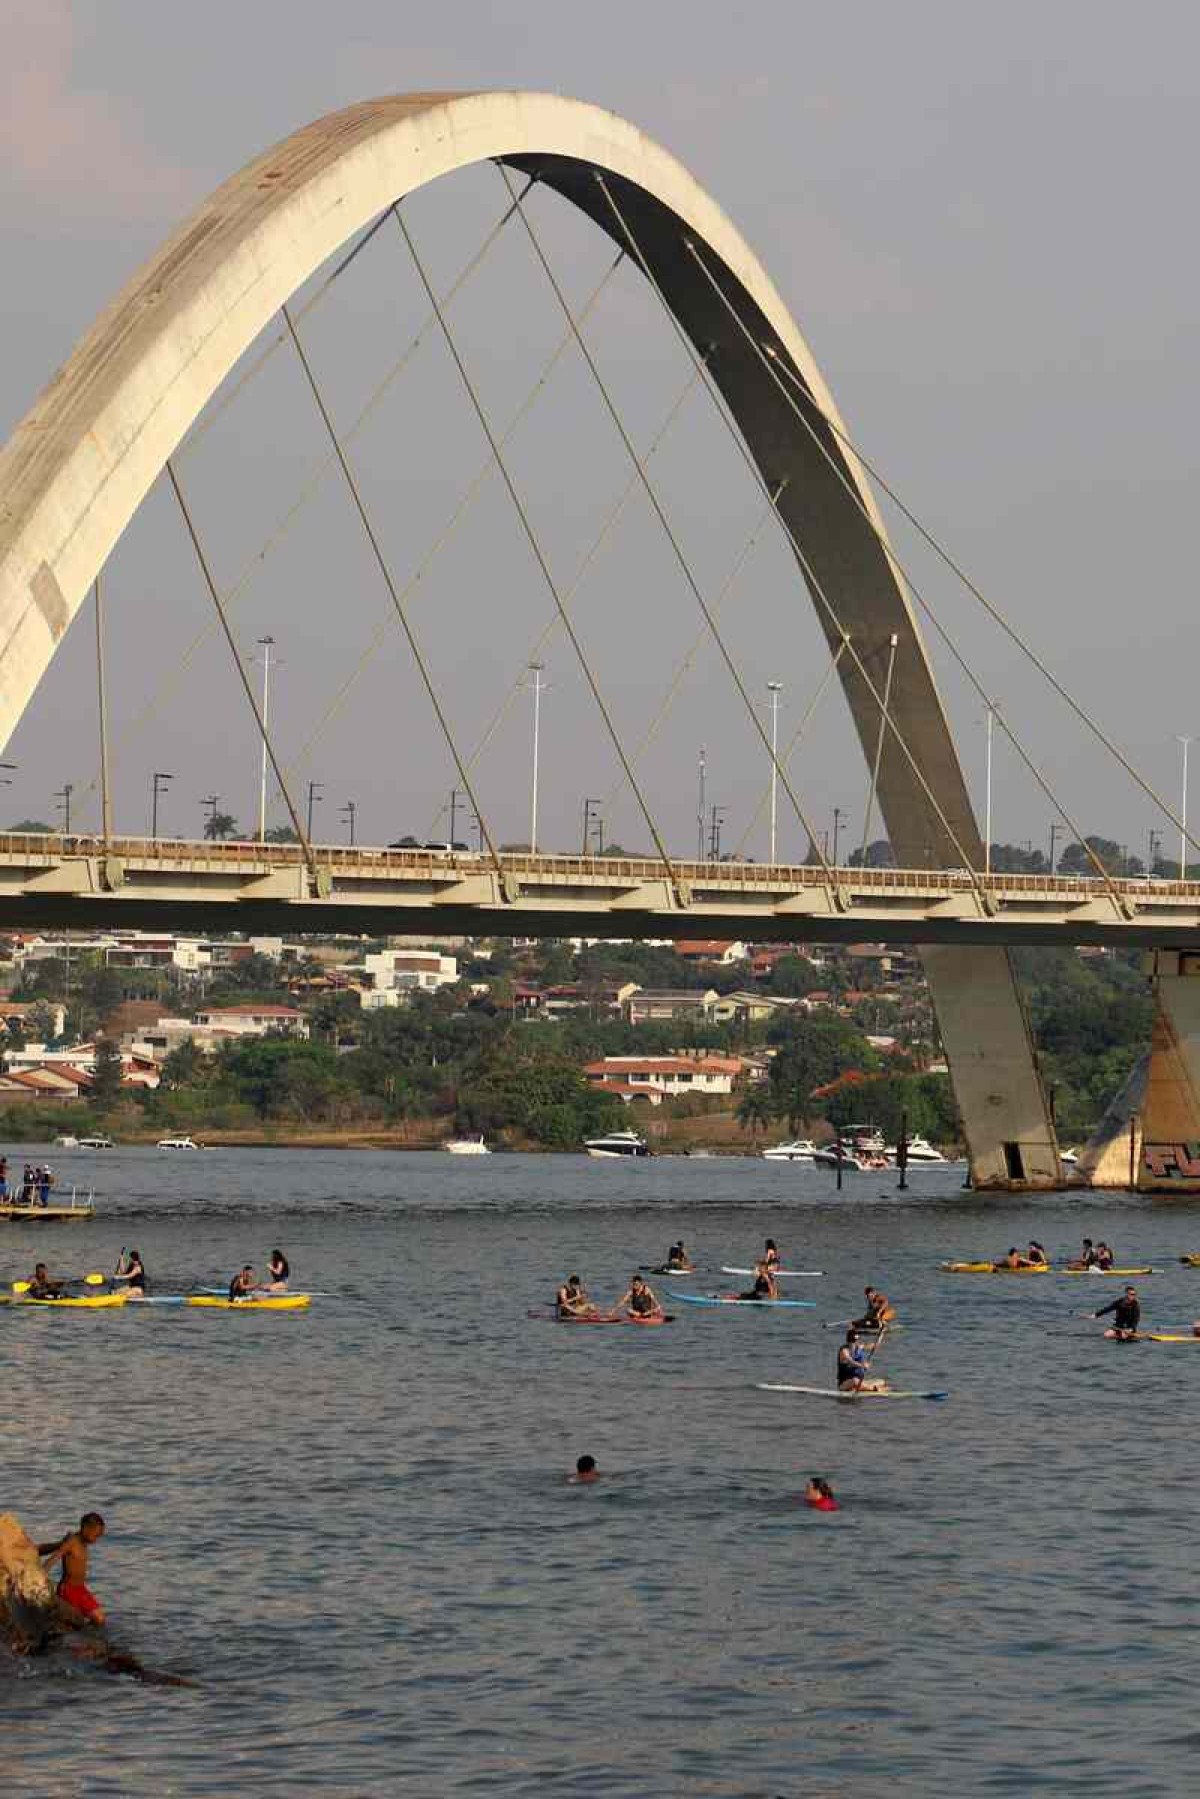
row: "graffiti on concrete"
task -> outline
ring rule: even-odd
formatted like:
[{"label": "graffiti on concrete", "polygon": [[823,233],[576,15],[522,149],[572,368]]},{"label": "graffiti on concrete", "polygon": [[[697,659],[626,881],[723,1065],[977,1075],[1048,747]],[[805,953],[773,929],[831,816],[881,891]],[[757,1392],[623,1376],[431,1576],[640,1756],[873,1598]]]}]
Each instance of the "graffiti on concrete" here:
[{"label": "graffiti on concrete", "polygon": [[1144,1143],[1142,1149],[1142,1175],[1151,1179],[1172,1181],[1195,1180],[1200,1181],[1200,1141],[1169,1143]]}]

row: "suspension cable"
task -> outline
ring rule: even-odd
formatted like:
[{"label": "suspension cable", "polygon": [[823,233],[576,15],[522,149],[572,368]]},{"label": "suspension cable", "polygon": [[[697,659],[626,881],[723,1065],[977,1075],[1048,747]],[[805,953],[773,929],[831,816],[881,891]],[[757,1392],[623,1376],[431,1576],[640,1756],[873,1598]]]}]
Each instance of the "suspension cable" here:
[{"label": "suspension cable", "polygon": [[372,524],[346,455],[286,303],[280,309],[315,402],[330,438],[365,533],[407,639],[434,713],[446,741],[465,792],[471,803],[498,877],[503,873],[497,849],[464,765],[456,742],[410,620]]},{"label": "suspension cable", "polygon": [[[417,271],[437,315],[442,334],[479,423],[490,446],[528,543],[554,601],[616,752],[629,777],[631,788],[672,886],[677,888],[673,866],[650,810],[630,767],[621,740],[565,605],[540,543],[496,439],[487,416],[438,301],[397,202],[392,209]],[[469,793],[466,776],[460,765],[465,787]]]},{"label": "suspension cable", "polygon": [[[811,700],[783,752],[783,763],[789,764],[809,724],[840,665],[841,659],[848,646],[848,640],[844,638],[833,655]],[[740,859],[743,851],[758,822],[769,803],[770,795],[769,781],[734,851],[734,859]]]},{"label": "suspension cable", "polygon": [[888,718],[888,714],[899,636],[892,632],[889,644],[889,654],[883,692],[882,707],[874,759],[871,768],[871,774],[865,811],[860,859],[865,869],[871,819],[877,791]]},{"label": "suspension cable", "polygon": [[[863,683],[882,713],[881,697],[863,661],[784,515],[776,505],[773,510],[800,564],[810,590],[820,602],[846,646]],[[636,238],[610,190],[601,170],[592,171],[615,219],[658,298],[687,355],[695,362],[697,353],[675,315]],[[965,869],[969,872],[977,894],[982,894],[978,874],[893,717],[890,723],[891,732]],[[771,490],[710,379],[706,378],[706,385],[718,413],[760,491],[769,499]],[[828,866],[810,828],[809,837],[824,868]]]},{"label": "suspension cable", "polygon": [[[277,548],[337,460],[331,452],[316,465],[291,505],[279,517],[257,549],[247,559],[225,598],[231,610],[238,604],[270,554]],[[117,737],[116,754],[147,725],[171,694],[215,629],[211,620],[191,639],[171,673],[141,711]],[[353,441],[398,378],[404,373],[436,320],[430,313],[400,356],[389,367],[343,435],[346,443]],[[515,214],[516,206],[508,205],[474,254],[467,260],[443,296],[443,304],[449,304],[472,279],[500,233]],[[327,279],[322,288],[295,315],[298,321],[306,315],[390,217],[390,208],[378,218]],[[82,786],[83,801],[96,794],[99,776]],[[272,348],[288,340],[285,330],[272,343]],[[180,450],[185,450],[196,441],[196,432]],[[289,766],[289,773],[295,771],[299,758]],[[534,184],[531,177],[520,197]]]},{"label": "suspension cable", "polygon": [[[897,557],[846,471],[839,465],[781,378],[779,356],[770,357],[756,339],[690,239],[684,245],[793,412],[822,454],[879,543],[894,577],[908,588],[960,668],[985,704],[992,707],[993,701],[909,573]],[[1075,834],[1119,908],[1123,906],[1116,884],[1107,870],[1002,714],[998,714],[1002,730],[1033,778]],[[800,390],[808,399],[808,390],[801,385]],[[824,416],[813,401],[814,411]],[[895,720],[891,720],[891,729],[896,732]]]},{"label": "suspension cable", "polygon": [[164,465],[182,515],[206,584],[258,730],[289,812],[294,829],[315,887],[317,882],[316,859],[296,805],[285,781],[272,738],[247,673],[244,660],[233,633],[226,610],[202,547],[172,461],[169,457]]},{"label": "suspension cable", "polygon": [[[510,710],[523,685],[523,675],[530,662],[538,658],[562,622],[555,611],[547,620],[468,760],[468,766],[473,766],[486,749]],[[580,588],[594,560],[611,535],[639,484],[636,475],[631,475],[603,521],[599,531],[581,560],[570,583],[564,591],[564,602],[569,604]],[[693,370],[645,453],[648,461],[654,457],[690,395],[698,384],[699,374]],[[620,792],[624,784],[620,779],[612,793]],[[447,809],[443,804],[435,821],[440,820]],[[641,749],[635,751],[631,759],[636,765]],[[568,332],[564,341],[571,341]]]},{"label": "suspension cable", "polygon": [[[681,572],[697,603],[750,718],[769,756],[775,760],[768,735],[751,700],[740,672],[718,628],[714,613],[702,591],[676,533],[665,512],[656,490],[632,441],[601,373],[581,332],[571,320],[577,344],[671,549]],[[518,213],[533,249],[560,306],[570,321],[571,315],[565,296],[523,206],[518,203]],[[801,824],[815,843],[815,834],[785,772],[780,776]],[[832,870],[822,854],[821,861],[827,876],[832,879]],[[502,168],[501,173],[511,194],[513,190],[507,171]]]},{"label": "suspension cable", "polygon": [[[331,723],[340,712],[353,687],[383,643],[395,615],[390,609],[379,621],[369,641],[289,767],[292,773],[304,764]],[[439,553],[444,549],[497,464],[490,450],[472,480],[461,494],[444,527],[414,569],[400,593],[406,601],[426,577]],[[498,440],[502,448],[507,444],[541,397],[556,366],[572,340],[569,332],[565,332]],[[584,317],[595,307],[626,253],[621,249],[595,286],[580,312]],[[467,760],[467,769],[474,768],[492,729]]]}]

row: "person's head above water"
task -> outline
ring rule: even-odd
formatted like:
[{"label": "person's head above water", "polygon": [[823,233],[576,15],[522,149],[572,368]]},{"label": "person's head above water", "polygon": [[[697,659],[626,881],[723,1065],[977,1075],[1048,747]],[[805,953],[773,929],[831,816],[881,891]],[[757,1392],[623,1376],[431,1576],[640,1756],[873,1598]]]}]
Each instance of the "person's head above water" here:
[{"label": "person's head above water", "polygon": [[577,1459],[574,1476],[569,1477],[574,1483],[587,1483],[599,1479],[599,1471],[594,1457],[589,1454],[583,1454]]}]

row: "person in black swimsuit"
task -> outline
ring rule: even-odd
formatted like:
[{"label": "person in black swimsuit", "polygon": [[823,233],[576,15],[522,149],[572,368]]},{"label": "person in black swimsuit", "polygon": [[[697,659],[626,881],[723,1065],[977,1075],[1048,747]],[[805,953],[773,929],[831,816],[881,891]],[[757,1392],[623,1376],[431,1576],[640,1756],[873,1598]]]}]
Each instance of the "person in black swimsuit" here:
[{"label": "person in black swimsuit", "polygon": [[1140,1306],[1134,1285],[1127,1285],[1123,1295],[1107,1306],[1095,1312],[1093,1316],[1098,1319],[1109,1313],[1113,1314],[1113,1325],[1107,1334],[1119,1341],[1130,1341],[1136,1339],[1140,1322]]},{"label": "person in black swimsuit", "polygon": [[657,1297],[644,1279],[640,1274],[633,1274],[628,1292],[618,1300],[614,1310],[619,1311],[627,1309],[632,1316],[646,1318],[658,1315],[661,1310]]},{"label": "person in black swimsuit", "polygon": [[778,1298],[778,1288],[768,1264],[761,1262],[756,1264],[754,1285],[750,1291],[735,1295],[739,1299],[744,1301],[753,1300],[773,1300]]},{"label": "person in black swimsuit", "polygon": [[247,1299],[253,1294],[256,1285],[255,1271],[252,1265],[246,1264],[239,1272],[230,1283],[229,1296],[230,1301],[241,1301]]},{"label": "person in black swimsuit", "polygon": [[276,1249],[271,1252],[268,1269],[268,1281],[258,1290],[268,1294],[281,1294],[287,1292],[290,1275],[290,1265],[280,1249]]},{"label": "person in black swimsuit", "polygon": [[129,1300],[140,1300],[146,1297],[146,1275],[144,1265],[137,1250],[134,1248],[127,1251],[123,1250],[112,1280],[114,1284],[121,1282],[127,1283]]}]

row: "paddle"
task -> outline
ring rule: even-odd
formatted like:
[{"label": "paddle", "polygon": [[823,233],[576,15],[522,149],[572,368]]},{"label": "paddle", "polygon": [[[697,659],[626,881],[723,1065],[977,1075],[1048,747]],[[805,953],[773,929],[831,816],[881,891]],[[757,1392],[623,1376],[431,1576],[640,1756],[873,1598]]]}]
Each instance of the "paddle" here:
[{"label": "paddle", "polygon": [[[91,1272],[83,1276],[73,1277],[66,1277],[52,1284],[66,1286],[81,1284],[86,1284],[92,1286],[104,1286],[108,1278],[100,1272]],[[28,1292],[34,1283],[27,1280],[20,1280],[11,1283],[11,1292],[21,1294]]]},{"label": "paddle", "polygon": [[886,1320],[881,1326],[873,1348],[867,1353],[862,1375],[857,1385],[856,1391],[862,1391],[868,1373],[875,1357],[881,1349],[887,1330]]}]

